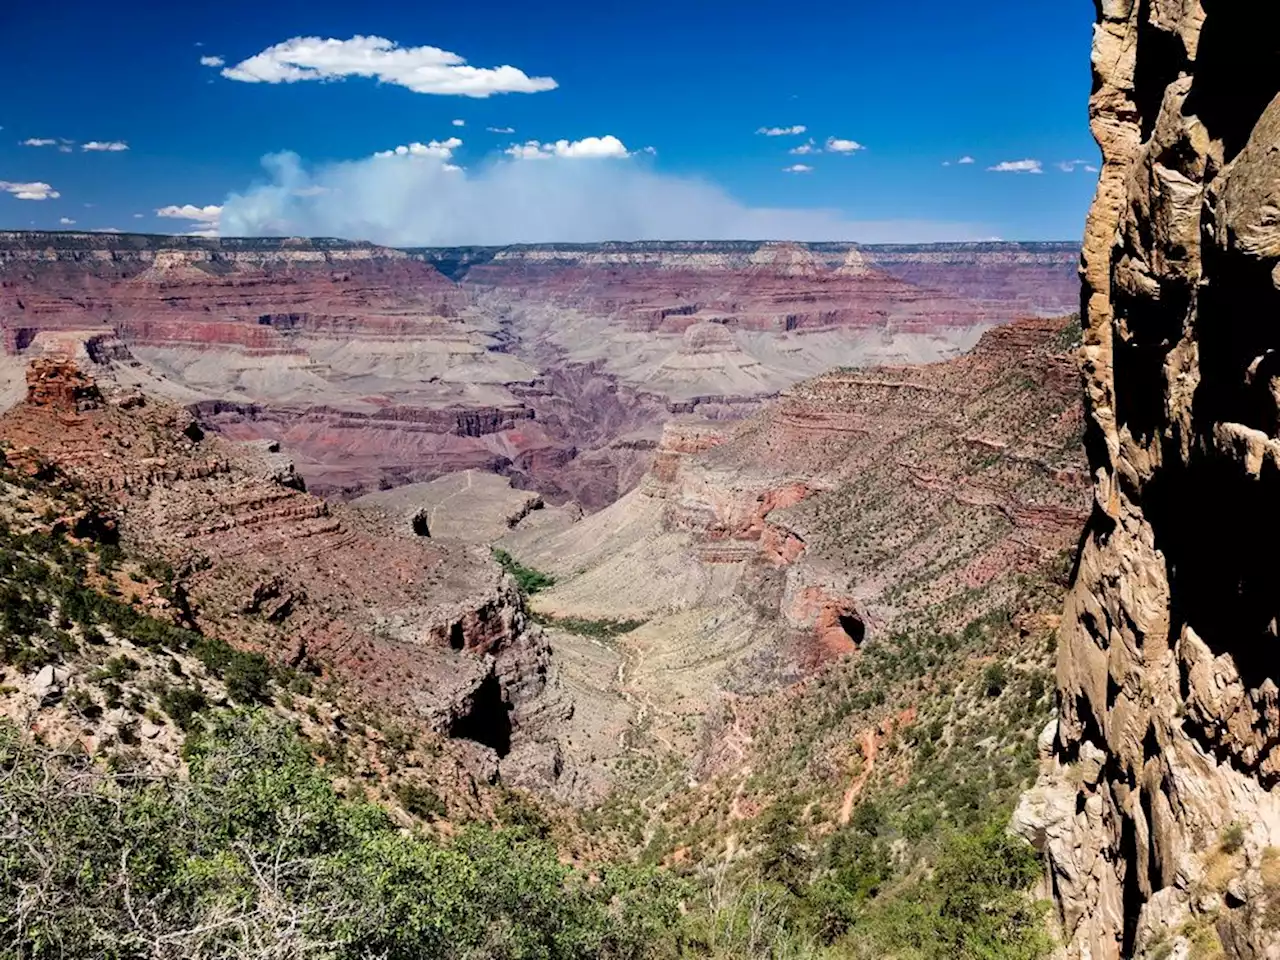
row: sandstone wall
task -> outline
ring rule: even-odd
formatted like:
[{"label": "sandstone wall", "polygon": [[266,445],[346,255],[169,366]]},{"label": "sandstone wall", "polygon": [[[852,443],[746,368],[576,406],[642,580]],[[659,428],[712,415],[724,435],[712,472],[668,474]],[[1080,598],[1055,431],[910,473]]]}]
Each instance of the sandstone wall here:
[{"label": "sandstone wall", "polygon": [[1105,160],[1084,243],[1086,437],[1096,497],[1064,619],[1058,669],[1061,715],[1041,783],[1025,800],[1017,821],[1046,851],[1065,948],[1070,956],[1280,957],[1280,749],[1280,714],[1277,710],[1280,496],[1280,366],[1269,312],[1280,302],[1280,5],[1234,0],[1100,0],[1093,55],[1092,126]]}]

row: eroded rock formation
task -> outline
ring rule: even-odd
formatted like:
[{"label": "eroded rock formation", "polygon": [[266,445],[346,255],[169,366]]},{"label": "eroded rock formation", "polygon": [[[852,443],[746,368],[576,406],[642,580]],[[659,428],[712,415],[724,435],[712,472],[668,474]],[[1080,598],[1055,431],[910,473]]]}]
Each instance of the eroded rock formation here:
[{"label": "eroded rock formation", "polygon": [[1274,545],[1280,529],[1280,370],[1268,312],[1280,302],[1280,40],[1280,7],[1220,0],[1103,0],[1095,36],[1092,124],[1105,161],[1083,248],[1087,443],[1096,499],[1065,615],[1059,655],[1060,718],[1040,784],[1025,800],[1017,821],[1045,849],[1067,954],[1097,960],[1129,956],[1280,957],[1280,728],[1277,694],[1280,606]]},{"label": "eroded rock formation", "polygon": [[120,516],[120,530],[132,546],[169,562],[177,572],[184,622],[236,646],[258,649],[277,662],[311,666],[342,685],[351,701],[368,703],[443,734],[471,742],[480,774],[508,761],[511,779],[553,784],[560,771],[553,734],[559,703],[546,692],[549,652],[540,629],[530,623],[516,586],[481,549],[394,531],[364,513],[306,494],[288,464],[269,445],[232,443],[201,431],[188,410],[102,380],[71,357],[41,357],[31,361],[27,399],[0,417],[0,437],[8,462],[35,475],[57,470]]},{"label": "eroded rock formation", "polygon": [[[903,631],[957,631],[1017,598],[1020,580],[1067,556],[1087,516],[1088,484],[1080,443],[1081,412],[1078,371],[1070,352],[1075,323],[1048,319],[1018,321],[986,332],[975,351],[945,363],[836,371],[797,385],[758,414],[739,424],[681,419],[666,424],[649,476],[616,503],[575,523],[521,523],[499,544],[521,561],[558,577],[554,586],[532,598],[534,611],[549,618],[551,641],[571,689],[586,690],[573,717],[575,748],[611,757],[633,714],[658,741],[687,756],[717,754],[725,739],[715,717],[744,716],[759,702],[843,656],[855,655],[865,638],[885,640]],[[639,624],[603,646],[556,627],[556,622],[618,620]],[[616,692],[622,704],[600,702]]]},{"label": "eroded rock formation", "polygon": [[643,477],[663,422],[682,413],[720,420],[742,419],[789,385],[839,364],[933,360],[970,347],[985,328],[1024,315],[1063,313],[1074,294],[1075,244],[991,244],[861,249],[845,244],[749,243],[641,243],[470,250],[404,251],[336,240],[165,238],[75,233],[0,232],[0,406],[20,400],[24,360],[71,331],[95,331],[101,357],[121,361],[121,375],[149,393],[196,406],[201,421],[233,439],[279,440],[314,493],[341,498],[475,468],[500,473],[559,502],[572,499],[593,510],[612,502]]}]

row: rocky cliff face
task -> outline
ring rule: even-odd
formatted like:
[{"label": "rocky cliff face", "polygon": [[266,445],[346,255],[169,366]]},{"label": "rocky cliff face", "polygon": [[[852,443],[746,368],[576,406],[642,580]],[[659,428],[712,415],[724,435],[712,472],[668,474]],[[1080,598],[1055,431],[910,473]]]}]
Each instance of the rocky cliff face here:
[{"label": "rocky cliff face", "polygon": [[408,723],[469,743],[479,774],[491,777],[504,762],[511,778],[553,782],[559,771],[553,728],[557,706],[545,696],[548,652],[540,629],[529,623],[516,586],[481,549],[395,532],[364,515],[311,496],[276,446],[235,444],[204,433],[187,410],[94,376],[93,363],[66,357],[37,357],[29,364],[27,400],[0,417],[0,435],[9,463],[37,476],[52,467],[86,493],[109,505],[130,545],[165,560],[178,572],[186,622],[235,646],[257,649],[278,663],[310,664],[343,687],[350,703],[373,704]]},{"label": "rocky cliff face", "polygon": [[1105,161],[1084,247],[1087,438],[1095,500],[1064,620],[1058,664],[1060,718],[1041,784],[1023,802],[1020,826],[1046,849],[1066,949],[1071,957],[1189,956],[1280,957],[1280,712],[1277,687],[1280,610],[1274,542],[1280,527],[1280,372],[1266,312],[1280,301],[1280,152],[1280,11],[1272,5],[1199,0],[1103,0],[1095,36],[1092,121]]}]

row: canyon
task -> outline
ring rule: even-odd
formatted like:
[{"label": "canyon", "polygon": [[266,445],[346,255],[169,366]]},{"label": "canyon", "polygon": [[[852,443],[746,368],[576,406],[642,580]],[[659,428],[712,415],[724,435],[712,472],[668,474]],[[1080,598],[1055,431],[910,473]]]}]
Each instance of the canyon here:
[{"label": "canyon", "polygon": [[294,460],[310,491],[341,499],[472,468],[500,473],[559,502],[574,500],[590,511],[606,505],[640,482],[668,418],[689,414],[715,420],[739,420],[792,384],[839,365],[930,361],[970,348],[985,329],[1021,316],[1060,315],[1075,308],[1078,247],[1071,244],[974,244],[897,247],[780,243],[656,243],[402,251],[343,241],[248,240],[9,232],[0,234],[0,321],[6,349],[0,360],[0,396],[9,404],[22,397],[23,360],[76,330],[102,334],[84,342],[105,355],[122,343],[131,357],[120,378],[191,408],[207,426],[231,439],[276,440]]}]

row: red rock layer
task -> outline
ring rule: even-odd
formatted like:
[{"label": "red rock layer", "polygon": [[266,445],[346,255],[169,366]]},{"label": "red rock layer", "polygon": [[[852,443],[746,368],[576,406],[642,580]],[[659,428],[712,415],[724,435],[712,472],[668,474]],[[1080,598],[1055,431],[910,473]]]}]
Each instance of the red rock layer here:
[{"label": "red rock layer", "polygon": [[203,435],[186,411],[107,385],[102,390],[69,359],[44,359],[30,365],[28,399],[0,418],[0,437],[16,464],[52,464],[120,512],[124,534],[146,549],[161,553],[183,571],[197,625],[236,644],[256,646],[280,661],[316,661],[361,698],[416,717],[442,731],[507,730],[489,745],[504,754],[509,736],[543,688],[547,654],[536,628],[527,627],[522,603],[510,581],[483,554],[381,530],[302,491],[290,465],[265,447],[248,448]]}]

